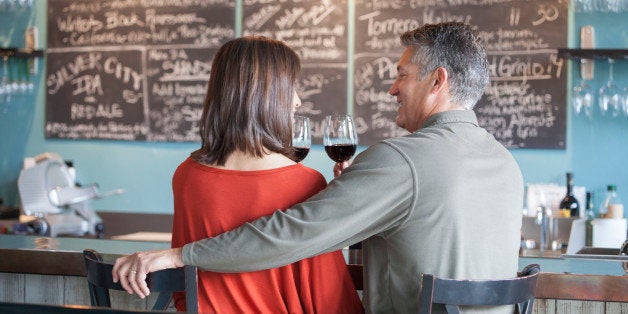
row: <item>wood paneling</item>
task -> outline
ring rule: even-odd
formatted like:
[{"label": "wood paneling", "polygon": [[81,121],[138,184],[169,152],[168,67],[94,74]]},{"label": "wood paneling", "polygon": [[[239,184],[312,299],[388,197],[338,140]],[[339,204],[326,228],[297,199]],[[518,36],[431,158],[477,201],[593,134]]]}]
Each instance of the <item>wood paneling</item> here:
[{"label": "wood paneling", "polygon": [[[43,304],[90,305],[89,293],[85,278],[78,276],[61,276],[30,274],[0,273],[0,302],[10,302]],[[567,300],[544,299],[540,298],[535,300],[534,313],[539,314],[561,314],[572,313],[617,314],[628,313],[628,303]],[[122,291],[111,291],[113,308],[142,310],[148,309],[147,304],[153,304],[156,299],[157,294],[152,294],[144,300]],[[169,312],[175,312],[174,308],[170,308]]]},{"label": "wood paneling", "polygon": [[28,303],[45,304],[65,304],[64,295],[64,276],[44,275],[31,274],[26,276],[25,281],[25,294],[24,302]]},{"label": "wood paneling", "polygon": [[24,302],[25,298],[24,292],[25,290],[25,274],[5,273],[0,273],[0,301],[11,302]]}]

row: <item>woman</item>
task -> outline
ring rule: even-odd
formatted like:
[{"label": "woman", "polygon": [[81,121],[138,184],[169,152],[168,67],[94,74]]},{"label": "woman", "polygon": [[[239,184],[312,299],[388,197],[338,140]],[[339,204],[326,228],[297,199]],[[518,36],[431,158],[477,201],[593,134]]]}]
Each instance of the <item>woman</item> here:
[{"label": "woman", "polygon": [[[175,206],[172,247],[179,248],[188,243],[220,234],[244,223],[272,213],[277,209],[286,208],[308,198],[324,188],[327,184],[321,174],[292,160],[294,151],[290,146],[293,111],[301,104],[295,90],[301,62],[295,52],[281,42],[261,37],[244,37],[227,42],[216,54],[213,63],[200,128],[202,146],[178,167],[173,177],[173,189]],[[199,311],[205,313],[361,313],[363,309],[341,253],[337,251],[306,259],[283,267],[261,271],[229,274],[199,271]],[[145,276],[141,271],[134,271],[133,256],[115,261],[114,278],[122,274]],[[185,310],[184,295],[177,295],[174,300],[178,310]],[[124,277],[119,277],[124,286],[127,282]]]}]

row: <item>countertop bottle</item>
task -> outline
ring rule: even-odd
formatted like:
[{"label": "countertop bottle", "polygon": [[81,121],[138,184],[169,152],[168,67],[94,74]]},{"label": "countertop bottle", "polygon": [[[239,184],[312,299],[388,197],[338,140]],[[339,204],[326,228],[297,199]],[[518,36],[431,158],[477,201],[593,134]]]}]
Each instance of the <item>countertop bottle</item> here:
[{"label": "countertop bottle", "polygon": [[607,193],[606,197],[604,201],[600,207],[600,218],[623,218],[623,205],[617,193],[617,189],[616,185],[607,185]]},{"label": "countertop bottle", "polygon": [[593,231],[593,222],[595,218],[594,211],[594,203],[593,199],[594,195],[593,192],[586,192],[586,201],[585,210],[586,218],[585,227],[586,225],[585,232],[586,236],[585,237],[585,246],[592,247]]},{"label": "countertop bottle", "polygon": [[565,197],[561,201],[559,206],[560,212],[561,217],[579,217],[579,204],[577,200],[573,194],[573,175],[570,171],[566,173],[567,185],[567,191]]}]

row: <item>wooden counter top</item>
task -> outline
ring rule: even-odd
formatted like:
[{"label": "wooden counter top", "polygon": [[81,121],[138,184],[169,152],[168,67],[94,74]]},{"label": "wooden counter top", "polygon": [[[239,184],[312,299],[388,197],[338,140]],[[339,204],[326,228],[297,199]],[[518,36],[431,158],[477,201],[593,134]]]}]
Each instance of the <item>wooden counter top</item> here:
[{"label": "wooden counter top", "polygon": [[[12,273],[75,276],[85,276],[81,250],[88,248],[94,249],[102,253],[106,259],[113,259],[115,255],[132,253],[140,250],[165,249],[171,245],[167,242],[128,241],[105,239],[81,238],[56,238],[22,235],[0,235],[0,273]],[[569,259],[550,257],[530,257],[522,256],[519,260],[519,268],[535,263],[541,265],[541,273],[536,297],[540,299],[552,299],[618,302],[628,302],[628,279],[621,262]],[[168,232],[172,223],[172,215],[100,213],[106,224],[106,237],[143,231],[156,232]],[[362,287],[362,265],[349,265],[350,272],[357,286]]]},{"label": "wooden counter top", "polygon": [[126,241],[83,238],[56,238],[20,235],[0,235],[0,272],[34,274],[57,275],[85,276],[82,253],[83,249],[90,248],[101,252],[106,259],[114,255],[129,254],[142,250],[165,249],[170,247],[170,243],[164,242]]}]

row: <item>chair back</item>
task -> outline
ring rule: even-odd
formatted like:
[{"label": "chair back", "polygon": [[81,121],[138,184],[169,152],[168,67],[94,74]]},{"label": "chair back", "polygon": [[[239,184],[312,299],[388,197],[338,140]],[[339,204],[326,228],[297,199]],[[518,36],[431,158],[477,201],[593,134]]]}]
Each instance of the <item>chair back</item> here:
[{"label": "chair back", "polygon": [[[187,266],[180,268],[161,270],[147,274],[147,285],[151,292],[158,292],[159,295],[151,310],[167,310],[171,302],[173,292],[186,292],[186,311],[190,313],[194,313],[198,312],[197,280],[197,269],[193,266]],[[113,264],[103,262],[102,256],[97,251],[89,249],[85,249],[83,253],[90,296],[92,306],[99,306],[111,308],[110,289],[117,290],[124,290],[119,281],[114,284],[112,274]]]},{"label": "chair back", "polygon": [[419,295],[419,313],[431,313],[433,304],[444,304],[448,313],[460,313],[460,306],[484,306],[517,305],[518,313],[532,313],[535,292],[540,268],[539,264],[532,264],[525,267],[517,278],[498,280],[462,280],[438,278],[433,275],[427,274],[422,274],[422,286]]}]

